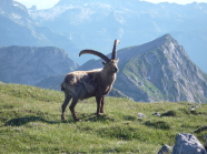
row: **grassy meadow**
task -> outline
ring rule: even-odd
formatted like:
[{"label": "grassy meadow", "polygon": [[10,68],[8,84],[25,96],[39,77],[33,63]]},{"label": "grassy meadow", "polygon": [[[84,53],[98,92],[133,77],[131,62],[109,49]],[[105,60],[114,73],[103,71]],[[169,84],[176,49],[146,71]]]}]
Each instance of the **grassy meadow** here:
[{"label": "grassy meadow", "polygon": [[[198,128],[205,125],[207,118],[207,104],[199,105],[196,111],[191,112],[189,109],[192,104],[186,103],[171,103],[167,102],[149,103],[134,102],[128,99],[107,97],[105,107],[105,114],[98,118],[95,116],[96,106],[95,99],[93,98],[79,102],[76,108],[77,114],[81,121],[79,122],[73,122],[68,107],[66,111],[67,122],[61,122],[60,117],[60,107],[63,101],[64,97],[63,93],[55,91],[42,89],[34,87],[20,85],[0,83],[0,153],[4,154],[11,153],[65,153],[129,153],[152,154],[156,154],[163,144],[174,145],[176,133],[192,133]],[[203,136],[207,131],[195,134],[203,143]],[[170,113],[160,117],[152,115],[154,112]],[[137,116],[138,113],[142,113],[146,116],[140,120]]]}]

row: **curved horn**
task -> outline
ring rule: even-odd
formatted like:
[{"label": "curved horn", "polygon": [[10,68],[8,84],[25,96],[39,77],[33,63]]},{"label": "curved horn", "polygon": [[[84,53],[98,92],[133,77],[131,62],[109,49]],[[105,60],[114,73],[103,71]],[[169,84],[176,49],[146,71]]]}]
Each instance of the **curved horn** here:
[{"label": "curved horn", "polygon": [[121,41],[117,40],[114,40],[114,43],[112,51],[112,55],[111,59],[116,59],[116,47],[119,43]]},{"label": "curved horn", "polygon": [[93,50],[89,50],[85,49],[87,50],[82,50],[79,54],[80,57],[82,54],[92,54],[97,56],[101,58],[107,62],[111,61],[110,60],[108,57],[101,53],[97,51]]}]

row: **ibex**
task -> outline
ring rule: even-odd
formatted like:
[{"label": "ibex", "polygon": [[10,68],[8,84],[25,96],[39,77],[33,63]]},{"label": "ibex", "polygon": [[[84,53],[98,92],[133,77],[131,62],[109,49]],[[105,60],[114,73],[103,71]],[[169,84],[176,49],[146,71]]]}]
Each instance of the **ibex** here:
[{"label": "ibex", "polygon": [[62,84],[61,85],[61,89],[65,94],[65,99],[61,107],[62,111],[61,118],[64,122],[65,118],[64,113],[66,108],[68,104],[72,97],[72,102],[69,107],[73,118],[76,122],[77,121],[79,120],[76,115],[75,111],[75,107],[78,101],[78,100],[82,100],[94,96],[96,99],[97,104],[97,108],[96,115],[99,117],[100,113],[104,113],[104,96],[109,93],[112,88],[113,84],[116,79],[116,74],[118,71],[118,59],[116,59],[116,47],[119,42],[118,40],[115,40],[113,46],[111,59],[108,58],[108,57],[101,53],[97,51],[91,50],[82,50],[79,54],[80,57],[83,54],[92,54],[97,56],[104,60],[106,62],[103,62],[104,67],[102,69],[98,69],[87,71],[78,71],[72,72],[67,74]]}]

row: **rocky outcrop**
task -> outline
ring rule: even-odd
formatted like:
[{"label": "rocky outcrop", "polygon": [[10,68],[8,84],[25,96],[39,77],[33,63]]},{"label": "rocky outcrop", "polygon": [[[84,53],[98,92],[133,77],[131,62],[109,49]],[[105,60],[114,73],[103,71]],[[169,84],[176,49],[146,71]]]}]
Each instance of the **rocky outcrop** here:
[{"label": "rocky outcrop", "polygon": [[162,146],[158,152],[158,154],[207,154],[207,152],[203,145],[200,142],[194,135],[186,133],[178,133],[175,140],[175,145],[172,147],[166,144]]},{"label": "rocky outcrop", "polygon": [[190,134],[178,134],[176,137],[176,142],[174,147],[173,150],[172,154],[207,154],[207,153],[204,147],[194,135]]},{"label": "rocky outcrop", "polygon": [[[133,47],[126,49],[120,50],[120,62],[123,61],[127,63],[122,63],[123,67],[122,75],[119,76],[119,81],[127,82],[131,83],[128,90],[136,87],[137,91],[134,91],[133,89],[133,97],[137,100],[143,99],[143,95],[139,96],[141,90],[147,97],[144,97],[145,101],[151,101],[162,100],[178,102],[176,101],[201,102],[206,102],[207,92],[206,94],[207,87],[207,83],[204,75],[200,69],[196,65],[192,63],[188,56],[187,56],[183,47],[174,39],[168,34],[162,37],[141,46]],[[122,86],[117,84],[117,89],[122,89]],[[134,93],[136,92],[139,94]]]}]

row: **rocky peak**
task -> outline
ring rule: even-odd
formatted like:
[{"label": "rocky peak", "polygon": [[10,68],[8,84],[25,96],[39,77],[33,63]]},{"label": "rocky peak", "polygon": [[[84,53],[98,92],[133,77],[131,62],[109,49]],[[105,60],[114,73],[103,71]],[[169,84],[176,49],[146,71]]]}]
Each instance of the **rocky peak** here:
[{"label": "rocky peak", "polygon": [[162,42],[177,42],[170,34],[166,34],[156,39],[157,42],[161,41]]},{"label": "rocky peak", "polygon": [[122,71],[118,77],[118,79],[121,84],[116,83],[117,89],[121,90],[123,85],[127,84],[124,86],[129,87],[128,91],[122,91],[122,92],[138,101],[154,101],[162,99],[168,101],[172,101],[205,102],[207,99],[206,91],[207,89],[207,82],[204,73],[190,60],[183,48],[171,35],[167,34],[163,36],[150,42],[143,45],[124,49],[120,53],[120,66]]}]

